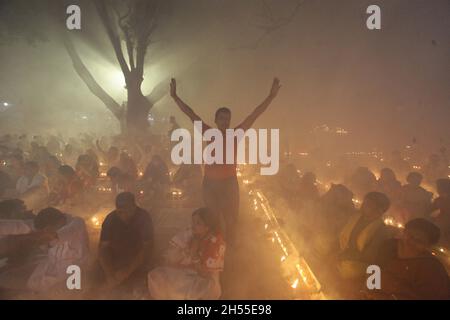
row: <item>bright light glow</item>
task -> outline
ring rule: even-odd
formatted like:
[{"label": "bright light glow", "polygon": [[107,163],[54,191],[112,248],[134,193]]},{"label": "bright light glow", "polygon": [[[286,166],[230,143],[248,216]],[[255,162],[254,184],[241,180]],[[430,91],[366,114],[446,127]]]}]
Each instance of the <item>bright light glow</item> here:
[{"label": "bright light glow", "polygon": [[9,103],[5,102],[4,101],[3,106],[8,107],[9,105]]},{"label": "bright light glow", "polygon": [[119,70],[113,70],[110,75],[109,77],[112,84],[116,87],[121,88],[119,89],[124,89],[125,85],[125,79],[123,73]]},{"label": "bright light glow", "polygon": [[291,287],[294,289],[296,289],[298,285],[299,281],[298,277],[292,284]]}]

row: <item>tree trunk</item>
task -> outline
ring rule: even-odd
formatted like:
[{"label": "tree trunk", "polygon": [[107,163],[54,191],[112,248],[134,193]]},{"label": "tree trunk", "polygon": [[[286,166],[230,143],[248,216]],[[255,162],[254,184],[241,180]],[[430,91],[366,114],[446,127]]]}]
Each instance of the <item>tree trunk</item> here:
[{"label": "tree trunk", "polygon": [[137,138],[141,137],[147,133],[149,127],[148,116],[151,106],[151,104],[147,98],[143,95],[140,87],[142,80],[133,81],[133,79],[127,83],[127,90],[128,98],[126,112],[126,119],[127,135],[131,138]]}]

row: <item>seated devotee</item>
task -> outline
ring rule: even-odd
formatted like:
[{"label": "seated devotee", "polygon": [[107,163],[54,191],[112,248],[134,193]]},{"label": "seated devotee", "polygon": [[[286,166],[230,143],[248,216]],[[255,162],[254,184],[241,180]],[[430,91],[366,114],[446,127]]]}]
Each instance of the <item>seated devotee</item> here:
[{"label": "seated devotee", "polygon": [[12,239],[11,236],[27,234],[31,232],[33,227],[33,220],[35,216],[29,211],[27,209],[23,201],[19,199],[8,199],[0,202],[0,260],[7,258],[10,254],[14,253],[19,246],[19,242],[23,241],[23,238],[19,239],[18,238]]},{"label": "seated devotee", "polygon": [[365,196],[360,209],[348,221],[340,233],[339,242],[340,251],[339,254],[338,271],[342,279],[348,279],[359,280],[366,275],[366,269],[368,265],[372,264],[377,255],[380,244],[385,240],[392,236],[392,232],[390,228],[385,225],[382,216],[390,208],[390,202],[386,195],[378,192],[370,192]]},{"label": "seated devotee", "polygon": [[36,161],[39,165],[43,167],[44,165],[48,160],[51,156],[50,152],[47,149],[47,148],[41,145],[40,145],[35,149],[35,153],[31,155],[31,159],[32,161]]},{"label": "seated devotee", "polygon": [[290,163],[285,166],[281,168],[278,177],[279,184],[281,193],[292,203],[296,197],[298,193],[298,187],[300,183],[300,178],[296,168],[294,164]]},{"label": "seated devotee", "polygon": [[180,299],[195,300],[218,299],[221,295],[221,288],[219,277],[224,265],[225,243],[219,230],[217,218],[208,208],[202,208],[195,211],[192,215],[192,228],[185,231],[175,236],[170,243],[171,247],[167,253],[165,266],[158,267],[149,272],[148,277],[148,285],[150,296],[154,299]]},{"label": "seated devotee", "polygon": [[53,186],[57,183],[58,177],[58,170],[61,165],[60,161],[57,157],[52,155],[53,156],[50,156],[46,162],[43,167],[43,171],[48,180],[49,187],[51,190]]},{"label": "seated devotee", "polygon": [[19,178],[16,185],[16,190],[18,193],[20,198],[26,203],[27,207],[33,210],[38,209],[44,207],[47,201],[49,190],[47,177],[39,172],[39,166],[37,162],[33,161],[30,161],[25,164],[24,169],[24,175]]},{"label": "seated devotee", "polygon": [[299,182],[297,200],[299,204],[299,207],[302,207],[305,203],[309,202],[313,202],[319,199],[319,191],[316,185],[316,177],[314,173],[310,172],[306,172],[301,178]]},{"label": "seated devotee", "polygon": [[397,179],[393,170],[389,168],[383,168],[380,173],[380,177],[377,181],[376,191],[383,193],[387,195],[391,202],[393,202],[397,200],[400,194],[401,184]]},{"label": "seated devotee", "polygon": [[170,184],[170,176],[168,168],[166,164],[162,158],[158,155],[153,155],[151,162],[147,166],[141,179],[141,183],[145,189],[149,191],[149,193],[153,194],[153,199],[163,199],[165,195],[168,191]]},{"label": "seated devotee", "polygon": [[118,167],[123,173],[125,173],[129,176],[135,180],[136,180],[138,176],[138,172],[136,164],[132,157],[126,152],[121,152]]},{"label": "seated devotee", "polygon": [[77,161],[77,157],[76,153],[72,144],[66,144],[62,153],[62,160],[63,164],[69,165],[71,166],[75,166]]},{"label": "seated devotee", "polygon": [[68,200],[72,200],[76,197],[81,194],[82,190],[82,183],[78,176],[73,168],[67,165],[59,166],[58,173],[58,178],[55,184],[50,193],[49,200],[50,205],[54,205],[63,204]]},{"label": "seated devotee", "polygon": [[436,182],[438,197],[433,201],[431,209],[432,212],[431,217],[434,223],[440,228],[441,232],[441,237],[446,243],[450,243],[450,179],[440,179]]},{"label": "seated devotee", "polygon": [[139,286],[145,284],[145,278],[150,266],[153,248],[153,229],[152,220],[150,214],[136,205],[134,194],[127,192],[123,192],[116,196],[116,209],[109,214],[103,222],[100,237],[98,257],[98,264],[93,275],[93,292],[97,289],[101,291],[117,289],[124,292],[131,292]]},{"label": "seated devotee", "polygon": [[7,199],[0,202],[0,220],[19,220],[34,219],[35,216],[33,215],[32,211],[28,210],[23,200],[19,199]]},{"label": "seated devotee", "polygon": [[57,136],[51,135],[48,139],[46,146],[47,150],[52,154],[56,154],[60,152],[61,151],[61,147],[60,140]]},{"label": "seated devotee", "polygon": [[93,187],[96,183],[97,179],[99,175],[99,171],[98,164],[94,161],[96,160],[87,154],[83,154],[78,157],[77,163],[75,169],[77,174],[81,181],[83,185],[83,190],[87,190]]},{"label": "seated devotee", "polygon": [[314,216],[310,220],[309,227],[310,227],[309,231],[306,235],[307,238],[312,239],[316,253],[323,256],[329,254],[338,247],[338,243],[339,233],[347,222],[349,218],[355,214],[356,210],[353,201],[353,194],[348,188],[341,184],[332,184],[330,188],[318,201],[313,212]]},{"label": "seated devotee", "polygon": [[109,168],[115,167],[119,166],[120,156],[120,152],[118,148],[114,146],[112,146],[106,151],[103,150],[100,144],[100,140],[97,140],[96,143],[97,148],[101,155],[103,160],[104,160]]},{"label": "seated devotee", "polygon": [[[0,260],[3,264],[0,270],[0,288],[4,288],[10,285],[5,284],[6,277],[14,275],[13,274],[4,272],[17,268],[21,268],[29,259],[31,254],[37,251],[41,245],[47,245],[52,241],[56,239],[56,235],[54,232],[40,231],[33,231],[33,219],[26,220],[17,219],[13,220],[0,220]],[[33,270],[35,265],[34,263],[33,266],[29,266],[26,268],[28,272],[22,275],[27,279]],[[11,286],[15,286],[13,282],[8,282]],[[18,275],[15,271],[14,274]]]},{"label": "seated devotee", "polygon": [[86,154],[90,157],[93,162],[98,166],[99,162],[99,159],[97,154],[94,149],[90,148],[86,150]]},{"label": "seated devotee", "polygon": [[153,184],[162,185],[168,185],[170,182],[170,177],[168,168],[166,164],[162,158],[158,155],[154,155],[151,161],[146,168],[142,180],[150,182]]},{"label": "seated devotee", "polygon": [[87,232],[83,219],[65,214],[54,208],[47,208],[40,211],[33,221],[34,229],[19,233],[10,233],[0,241],[0,246],[4,251],[4,255],[9,259],[7,267],[0,274],[0,288],[10,290],[31,291],[40,292],[55,288],[65,288],[67,276],[67,267],[74,264],[82,267],[87,260],[89,249],[89,244]]},{"label": "seated devotee", "polygon": [[376,187],[376,183],[377,181],[375,175],[366,167],[359,167],[350,178],[349,185],[350,189],[354,192],[355,196],[360,197],[358,198],[362,197],[370,192],[375,191]]},{"label": "seated devotee", "polygon": [[116,167],[111,167],[107,172],[107,176],[110,180],[113,193],[113,194],[117,195],[122,192],[132,192],[132,194],[135,190],[135,180],[126,173],[122,172],[122,170]]},{"label": "seated devotee", "polygon": [[36,267],[28,280],[27,287],[34,291],[42,291],[59,286],[66,289],[67,267],[71,265],[77,265],[82,268],[87,262],[89,251],[89,240],[86,226],[82,218],[63,213],[57,209],[50,207],[40,211],[34,220],[34,226],[36,231],[47,232],[54,232],[57,238],[49,243],[45,253],[45,257],[40,259]]},{"label": "seated devotee", "polygon": [[402,220],[405,222],[415,218],[425,217],[430,210],[432,198],[433,194],[421,187],[421,183],[423,178],[421,174],[417,172],[412,172],[408,174],[407,179],[407,184],[401,187],[399,203],[402,211]]},{"label": "seated devotee", "polygon": [[450,286],[449,285],[449,280],[446,270],[439,260],[430,253],[430,248],[439,241],[439,229],[431,222],[421,218],[409,221],[406,225],[401,239],[394,239],[388,240],[381,245],[379,249],[379,253],[375,264],[381,267],[381,289],[368,291],[369,297],[377,299],[394,299],[398,300],[413,299],[423,300],[430,299],[449,299]]}]

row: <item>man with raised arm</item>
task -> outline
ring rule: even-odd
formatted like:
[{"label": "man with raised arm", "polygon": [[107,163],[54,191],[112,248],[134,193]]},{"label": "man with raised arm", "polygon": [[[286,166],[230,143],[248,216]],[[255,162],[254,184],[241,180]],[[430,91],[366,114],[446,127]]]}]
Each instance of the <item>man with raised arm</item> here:
[{"label": "man with raised arm", "polygon": [[[222,107],[215,112],[215,123],[218,129],[222,132],[224,152],[223,153],[223,164],[218,164],[214,163],[205,165],[203,182],[203,198],[206,206],[215,212],[225,225],[225,236],[228,243],[233,242],[235,230],[239,209],[239,188],[236,171],[236,161],[232,164],[226,164],[226,156],[227,152],[226,145],[226,129],[230,128],[231,112],[228,108]],[[255,108],[251,114],[244,119],[235,129],[242,129],[245,131],[249,129],[260,115],[266,110],[272,101],[277,95],[280,88],[280,82],[278,78],[274,78],[270,92],[263,102]],[[204,124],[201,118],[177,95],[176,86],[176,80],[172,78],[170,86],[170,94],[181,110],[193,121],[202,121],[202,128],[203,132],[211,128],[209,125]],[[236,158],[236,151],[234,155]]]}]

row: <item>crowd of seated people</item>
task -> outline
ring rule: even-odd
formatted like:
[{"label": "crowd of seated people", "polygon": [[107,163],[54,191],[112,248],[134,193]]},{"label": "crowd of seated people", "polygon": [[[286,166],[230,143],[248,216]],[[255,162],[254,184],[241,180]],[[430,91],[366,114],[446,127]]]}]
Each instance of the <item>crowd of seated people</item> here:
[{"label": "crowd of seated people", "polygon": [[[0,296],[6,298],[15,297],[21,294],[55,294],[65,288],[68,265],[82,266],[86,297],[127,298],[132,297],[158,299],[165,297],[180,297],[204,299],[218,299],[221,294],[219,274],[223,267],[225,245],[220,232],[212,220],[215,216],[206,208],[195,211],[192,217],[192,227],[175,236],[163,265],[156,266],[154,233],[151,215],[138,201],[143,192],[152,194],[151,203],[163,199],[171,186],[185,191],[188,196],[198,196],[201,185],[202,171],[201,166],[181,166],[172,179],[163,156],[152,152],[162,148],[144,147],[133,148],[118,139],[105,153],[100,142],[86,136],[78,139],[72,139],[66,144],[60,139],[49,137],[47,144],[42,136],[33,137],[31,142],[22,137],[17,147],[11,146],[1,153],[0,246]],[[64,213],[63,208],[75,208],[93,200],[85,195],[92,195],[101,181],[107,182],[115,201],[115,209],[107,215],[101,225],[97,254],[93,255],[88,230],[83,218]],[[184,271],[185,283],[178,287],[174,282],[181,273],[167,271],[169,266],[175,270]],[[129,154],[130,149],[137,150],[138,155]],[[179,254],[178,259],[173,255],[177,249]]]},{"label": "crowd of seated people", "polygon": [[[367,167],[360,167],[342,184],[331,183],[321,196],[314,174],[307,172],[302,177],[291,163],[284,171],[296,176],[285,180],[280,178],[279,183],[284,184],[277,193],[287,199],[291,209],[296,212],[298,232],[311,259],[317,262],[318,268],[327,281],[335,283],[343,297],[352,298],[391,299],[450,299],[450,286],[449,277],[443,263],[432,254],[433,246],[439,244],[446,248],[450,246],[450,179],[446,177],[436,180],[436,197],[422,185],[423,177],[421,173],[413,171],[407,174],[403,185],[397,178],[394,170],[387,168],[381,169],[379,179]],[[367,267],[371,265],[379,265],[385,281],[392,281],[390,285],[382,283],[383,291],[376,294],[366,290]],[[387,217],[394,219],[397,223],[384,223]],[[306,207],[297,205],[308,201],[312,204]],[[327,266],[323,268],[323,261],[327,261]]]},{"label": "crowd of seated people", "polygon": [[[111,138],[109,142],[100,141],[88,136],[64,142],[60,137],[49,137],[47,142],[40,136],[29,138],[21,137],[8,139],[9,145],[1,148],[0,187],[0,295],[22,292],[44,292],[65,286],[67,265],[87,265],[87,296],[121,298],[125,292],[135,297],[145,296],[154,299],[218,299],[221,295],[220,275],[224,264],[225,243],[218,223],[207,207],[192,212],[191,227],[173,237],[162,264],[157,265],[155,254],[155,232],[152,219],[153,205],[164,199],[171,187],[184,190],[186,195],[193,197],[201,195],[202,169],[197,165],[181,165],[172,179],[161,144],[136,146],[119,138]],[[403,176],[388,168],[381,169],[379,179],[367,168],[361,167],[343,183],[330,184],[323,193],[315,174],[310,171],[300,175],[293,164],[280,169],[277,192],[286,198],[301,223],[298,229],[311,253],[327,269],[346,297],[417,299],[445,298],[448,293],[448,276],[440,261],[429,252],[436,243],[450,243],[450,179],[442,177],[436,181],[437,197],[422,184],[423,176],[418,172],[409,172],[404,185],[398,180]],[[115,201],[115,208],[106,217],[101,226],[97,254],[90,250],[87,228],[82,218],[65,213],[68,204],[73,207],[93,200],[88,196],[95,193],[99,182],[107,182]],[[390,285],[382,283],[382,292],[375,293],[365,290],[366,267],[372,264],[380,265],[385,279],[393,279]],[[404,226],[403,231],[384,224],[385,214],[393,215]],[[150,204],[139,200],[142,194],[148,196]]]}]

